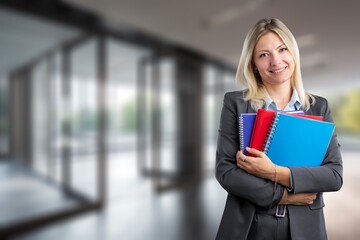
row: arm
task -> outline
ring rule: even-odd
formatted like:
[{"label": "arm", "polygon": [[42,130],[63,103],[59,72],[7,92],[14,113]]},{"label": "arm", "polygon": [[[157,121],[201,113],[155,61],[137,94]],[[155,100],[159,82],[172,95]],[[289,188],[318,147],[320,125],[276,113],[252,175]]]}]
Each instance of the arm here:
[{"label": "arm", "polygon": [[[279,184],[287,188],[291,187],[290,178],[290,169],[286,167],[279,166],[272,163],[265,153],[252,148],[247,148],[247,151],[255,157],[250,157],[243,155],[242,151],[238,151],[237,156],[237,165],[242,169],[251,174],[274,182],[275,186]],[[304,193],[290,194],[285,190],[280,202],[280,204],[303,205],[313,204],[316,198],[317,193]]]},{"label": "arm", "polygon": [[246,104],[242,99],[233,100],[229,94],[225,94],[221,116],[218,137],[216,157],[216,177],[222,187],[229,193],[238,197],[246,199],[256,205],[265,208],[270,208],[278,204],[283,195],[284,187],[278,186],[274,191],[274,186],[273,182],[253,175],[248,173],[236,165],[236,154],[238,150],[239,141],[238,134],[238,115],[236,109],[237,104],[244,104],[244,109]]}]

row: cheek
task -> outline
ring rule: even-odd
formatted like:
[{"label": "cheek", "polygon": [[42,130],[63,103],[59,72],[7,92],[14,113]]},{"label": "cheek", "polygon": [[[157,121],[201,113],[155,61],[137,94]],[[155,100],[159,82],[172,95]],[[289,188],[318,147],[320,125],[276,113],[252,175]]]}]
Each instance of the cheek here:
[{"label": "cheek", "polygon": [[261,80],[262,79],[266,78],[268,74],[266,70],[260,70],[259,68],[258,73],[257,75],[260,76]]},{"label": "cheek", "polygon": [[267,65],[265,61],[256,61],[255,63],[255,67],[259,72],[263,72],[267,67]]},{"label": "cheek", "polygon": [[289,63],[291,72],[293,73],[295,68],[295,63],[293,59],[291,59],[293,58],[289,59]]},{"label": "cheek", "polygon": [[295,62],[293,58],[289,53],[284,59],[288,64],[292,66],[292,68],[294,68]]}]

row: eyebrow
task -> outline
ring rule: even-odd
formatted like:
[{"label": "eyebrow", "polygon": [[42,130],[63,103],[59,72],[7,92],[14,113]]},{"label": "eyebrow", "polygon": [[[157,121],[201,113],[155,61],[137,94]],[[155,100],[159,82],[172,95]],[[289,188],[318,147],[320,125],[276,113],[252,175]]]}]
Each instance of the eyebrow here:
[{"label": "eyebrow", "polygon": [[[283,43],[282,43],[277,47],[274,49],[279,49],[285,46],[286,48],[287,46]],[[266,52],[268,52],[268,50],[261,50],[257,51],[257,53]]]},{"label": "eyebrow", "polygon": [[287,46],[283,43],[276,48],[277,49],[282,48],[284,45],[285,47]]}]

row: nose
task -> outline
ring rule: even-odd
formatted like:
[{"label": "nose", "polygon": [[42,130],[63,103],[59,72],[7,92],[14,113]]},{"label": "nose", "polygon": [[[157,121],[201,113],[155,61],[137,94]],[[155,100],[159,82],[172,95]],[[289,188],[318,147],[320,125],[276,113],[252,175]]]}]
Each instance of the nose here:
[{"label": "nose", "polygon": [[281,58],[280,54],[276,53],[275,53],[271,55],[271,65],[275,66],[279,64],[281,62]]}]

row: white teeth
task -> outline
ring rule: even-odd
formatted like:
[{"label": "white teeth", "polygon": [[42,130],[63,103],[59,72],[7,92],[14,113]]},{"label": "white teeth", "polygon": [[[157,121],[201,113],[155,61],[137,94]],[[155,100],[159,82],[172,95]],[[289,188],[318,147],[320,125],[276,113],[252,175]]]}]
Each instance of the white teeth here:
[{"label": "white teeth", "polygon": [[283,71],[284,71],[285,68],[282,68],[280,69],[270,71],[274,73],[279,73]]}]

